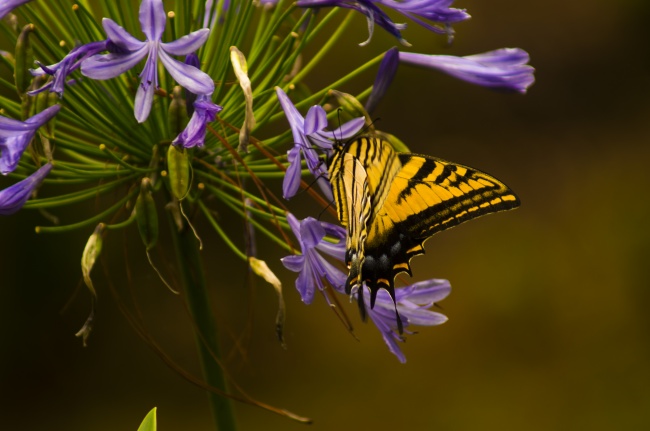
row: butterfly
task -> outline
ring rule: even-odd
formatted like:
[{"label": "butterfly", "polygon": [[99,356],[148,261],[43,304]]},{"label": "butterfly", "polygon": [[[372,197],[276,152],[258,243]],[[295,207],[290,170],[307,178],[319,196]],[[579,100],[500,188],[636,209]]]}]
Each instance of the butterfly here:
[{"label": "butterfly", "polygon": [[[434,234],[483,215],[515,208],[520,205],[520,200],[507,186],[495,178],[476,169],[430,156],[396,152],[388,141],[376,135],[364,135],[347,142],[337,142],[328,163],[328,172],[339,221],[347,229],[345,261],[349,270],[345,291],[349,294],[356,292],[362,316],[365,317],[362,283],[370,289],[370,307],[374,306],[379,289],[385,289],[395,302],[394,278],[403,271],[412,276],[410,262],[411,258],[424,253],[423,242]],[[402,332],[401,321],[397,313],[398,331]]]}]

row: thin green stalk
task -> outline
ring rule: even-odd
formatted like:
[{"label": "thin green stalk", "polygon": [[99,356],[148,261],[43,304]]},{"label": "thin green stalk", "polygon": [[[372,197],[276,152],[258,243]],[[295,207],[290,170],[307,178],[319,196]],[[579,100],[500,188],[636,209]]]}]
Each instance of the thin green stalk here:
[{"label": "thin green stalk", "polygon": [[[214,360],[213,355],[219,358],[220,352],[217,334],[217,326],[210,305],[198,242],[191,230],[187,228],[179,233],[171,216],[168,219],[172,233],[173,241],[191,315],[194,321],[196,330],[196,341],[200,356],[203,374],[207,384],[224,392],[228,392],[228,386],[221,366]],[[236,424],[231,399],[208,392],[208,396],[217,430],[222,431],[236,431]]]}]

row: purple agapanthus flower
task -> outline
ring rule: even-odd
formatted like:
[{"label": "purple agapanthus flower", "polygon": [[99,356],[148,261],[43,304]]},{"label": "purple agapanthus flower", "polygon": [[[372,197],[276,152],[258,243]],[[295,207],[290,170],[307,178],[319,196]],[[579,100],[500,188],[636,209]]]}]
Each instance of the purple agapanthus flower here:
[{"label": "purple agapanthus flower", "polygon": [[119,49],[108,54],[91,56],[82,63],[81,70],[84,75],[93,79],[109,79],[117,76],[133,67],[144,58],[148,57],[140,76],[141,80],[136,94],[134,111],[137,122],[144,122],[150,113],[154,91],[158,86],[158,58],[176,81],[183,87],[196,94],[211,94],[214,90],[214,82],[207,74],[194,67],[174,59],[170,55],[185,56],[195,51],[205,42],[209,34],[209,29],[205,28],[198,30],[169,43],[163,43],[161,39],[166,23],[166,17],[161,0],[141,0],[139,18],[142,30],[146,37],[144,42],[137,39],[112,20],[104,17],[102,24],[109,41]]},{"label": "purple agapanthus flower", "polygon": [[[327,260],[321,253],[331,256],[342,262],[345,255],[345,241],[346,231],[342,227],[319,221],[311,217],[298,221],[292,214],[287,213],[287,220],[294,234],[299,241],[302,253],[301,255],[291,255],[281,259],[284,266],[288,269],[299,274],[296,280],[296,287],[304,303],[311,304],[317,287],[322,292],[324,288],[323,279],[327,281],[333,288],[341,292],[348,276]],[[339,240],[338,243],[332,243],[324,240],[326,235]]]},{"label": "purple agapanthus flower", "polygon": [[[370,292],[364,295],[368,315],[381,333],[385,342],[389,349],[403,364],[407,360],[399,347],[398,341],[404,341],[404,336],[399,333],[399,326],[405,328],[411,325],[428,326],[435,326],[445,322],[448,317],[428,309],[435,303],[445,298],[451,291],[450,283],[446,280],[440,279],[431,279],[400,288],[395,289],[395,303],[388,292],[382,289],[378,292],[374,308],[370,308]],[[397,321],[396,309],[402,322]],[[403,331],[412,334],[407,329]]]},{"label": "purple agapanthus flower", "polygon": [[100,41],[98,42],[93,42],[75,47],[66,55],[64,59],[57,63],[52,65],[46,66],[39,63],[39,68],[35,69],[30,69],[30,73],[35,76],[44,75],[46,74],[54,77],[54,79],[38,89],[27,93],[31,96],[46,90],[56,93],[63,98],[64,86],[66,79],[71,73],[79,68],[84,60],[103,51],[109,49],[109,41]]},{"label": "purple agapanthus flower", "polygon": [[401,62],[413,65],[436,69],[468,82],[490,88],[525,93],[528,87],[534,83],[534,68],[528,64],[529,56],[527,52],[518,48],[504,48],[480,54],[461,57],[442,55],[429,55],[414,53],[400,52],[399,57]]},{"label": "purple agapanthus flower", "polygon": [[186,148],[201,147],[204,145],[207,123],[214,121],[216,114],[220,112],[223,108],[213,103],[211,99],[210,95],[199,95],[193,105],[194,108],[192,116],[186,127],[172,143],[175,145],[181,145]]},{"label": "purple agapanthus flower", "polygon": [[21,209],[25,203],[29,198],[34,190],[49,173],[52,168],[52,163],[47,163],[40,168],[30,176],[19,182],[1,191],[0,192],[0,215],[9,215],[14,213]]},{"label": "purple agapanthus flower", "polygon": [[16,8],[32,0],[0,0],[0,19],[4,18],[4,16],[11,12],[11,11]]},{"label": "purple agapanthus flower", "polygon": [[401,35],[401,30],[405,29],[407,25],[395,23],[378,5],[384,6],[395,10],[420,25],[435,33],[452,35],[451,24],[469,19],[470,15],[466,13],[464,9],[459,9],[450,7],[454,0],[405,0],[401,1],[387,0],[297,0],[297,7],[342,7],[359,11],[367,17],[369,38],[360,45],[366,45],[371,40],[375,23],[383,28],[405,45],[409,45]]},{"label": "purple agapanthus flower", "polygon": [[356,118],[340,126],[336,131],[324,131],[327,126],[327,116],[325,111],[321,106],[315,105],[309,109],[307,116],[303,118],[286,94],[282,89],[276,87],[277,96],[288,120],[293,134],[294,145],[288,153],[289,166],[283,181],[283,195],[286,200],[293,197],[299,188],[301,176],[301,154],[305,159],[308,169],[317,179],[319,185],[328,198],[331,199],[331,188],[327,179],[328,175],[326,167],[319,158],[315,146],[327,152],[332,150],[333,142],[347,139],[355,135],[365,124],[364,117]]},{"label": "purple agapanthus flower", "polygon": [[54,105],[29,118],[25,122],[5,117],[0,117],[0,172],[4,175],[14,171],[23,153],[31,142],[37,130],[55,116],[60,111],[60,105]]},{"label": "purple agapanthus flower", "polygon": [[380,64],[380,66],[373,85],[371,93],[366,103],[365,108],[368,113],[372,113],[382,99],[396,74],[399,63],[399,52],[397,48],[393,47],[386,52]]}]

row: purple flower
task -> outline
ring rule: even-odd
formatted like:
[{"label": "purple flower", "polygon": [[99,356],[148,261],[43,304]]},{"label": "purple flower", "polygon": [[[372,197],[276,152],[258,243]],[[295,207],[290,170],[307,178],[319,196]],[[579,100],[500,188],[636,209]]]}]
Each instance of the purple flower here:
[{"label": "purple flower", "polygon": [[525,93],[527,89],[534,81],[534,68],[528,65],[529,57],[527,52],[518,48],[504,48],[480,54],[461,57],[442,55],[430,55],[400,52],[399,57],[402,62],[413,65],[436,69],[468,82],[490,88]]},{"label": "purple flower", "polygon": [[58,63],[52,65],[46,66],[39,63],[39,68],[35,69],[30,69],[30,73],[34,76],[44,75],[45,74],[53,76],[53,80],[36,90],[28,92],[29,95],[34,95],[46,90],[56,93],[61,97],[63,96],[64,88],[67,76],[79,68],[84,60],[109,48],[109,41],[100,41],[78,46],[74,48]]},{"label": "purple flower", "polygon": [[32,0],[0,0],[0,19],[1,19],[15,8],[24,4]]},{"label": "purple flower", "polygon": [[19,182],[1,191],[0,192],[0,215],[9,215],[14,213],[21,209],[22,207],[29,198],[36,187],[40,185],[45,176],[47,176],[52,168],[52,163],[47,163],[30,176]]},{"label": "purple flower", "polygon": [[321,106],[315,105],[310,108],[304,119],[283,90],[276,86],[277,96],[288,120],[293,134],[294,146],[288,153],[289,164],[283,183],[283,198],[288,199],[294,196],[299,188],[301,176],[301,152],[304,157],[308,168],[313,175],[317,178],[319,185],[328,198],[331,199],[331,188],[327,178],[327,170],[324,164],[319,158],[315,146],[326,151],[331,151],[333,147],[333,142],[347,139],[355,135],[365,124],[364,116],[354,119],[342,125],[336,131],[325,131],[327,124],[327,116],[325,111]]},{"label": "purple flower", "polygon": [[15,169],[23,153],[32,140],[37,130],[55,116],[60,111],[60,105],[54,105],[29,118],[25,122],[5,117],[0,117],[0,171],[4,176]]},{"label": "purple flower", "polygon": [[[319,221],[313,218],[309,217],[299,222],[292,214],[287,213],[287,220],[293,232],[300,244],[302,255],[291,255],[281,259],[284,266],[288,269],[299,274],[296,280],[296,287],[306,305],[312,302],[316,286],[320,291],[324,289],[323,279],[327,280],[332,287],[342,293],[347,276],[322,256],[320,252],[333,257],[342,262],[345,255],[345,241],[346,231],[342,227]],[[339,240],[338,244],[323,240],[326,235]]]},{"label": "purple flower", "polygon": [[397,71],[397,68],[399,64],[399,52],[397,48],[393,47],[386,52],[380,64],[379,70],[373,84],[372,90],[365,107],[367,112],[372,113],[383,97],[391,83]]},{"label": "purple flower", "polygon": [[139,17],[142,30],[146,37],[144,42],[137,39],[109,18],[104,18],[102,24],[109,41],[118,48],[115,52],[103,55],[95,55],[85,60],[81,66],[82,74],[93,79],[109,79],[117,76],[135,66],[141,59],[148,57],[140,76],[141,80],[136,94],[134,111],[137,122],[144,122],[150,113],[154,90],[158,87],[158,70],[157,63],[159,58],[167,70],[181,86],[196,94],[211,94],[214,90],[214,83],[208,75],[196,68],[174,59],[170,55],[187,55],[197,50],[206,40],[209,34],[209,29],[205,28],[189,34],[169,43],[163,43],[161,39],[166,23],[166,17],[161,0],[142,0]]},{"label": "purple flower", "polygon": [[[437,302],[445,298],[451,291],[450,283],[446,280],[438,279],[432,279],[415,283],[406,287],[395,289],[395,304],[387,291],[382,289],[378,292],[374,308],[370,308],[369,290],[364,297],[368,314],[373,322],[382,334],[383,338],[389,349],[402,363],[407,362],[397,342],[406,340],[399,332],[400,325],[405,328],[410,325],[431,326],[442,324],[447,320],[446,316],[428,309]],[[401,325],[397,320],[396,310],[400,314]],[[413,332],[405,331],[410,334]]]},{"label": "purple flower", "polygon": [[210,95],[199,95],[193,105],[194,107],[192,116],[186,127],[172,143],[175,145],[181,145],[186,148],[191,148],[196,146],[201,147],[204,145],[207,123],[214,121],[216,114],[222,110],[222,107],[213,103],[211,99]]},{"label": "purple flower", "polygon": [[[386,0],[297,0],[297,7],[338,7],[349,8],[358,11],[367,16],[369,39],[360,45],[365,45],[371,40],[375,23],[394,36],[404,44],[409,45],[401,35],[401,30],[406,28],[406,24],[397,24],[377,5],[381,5],[391,8],[431,31],[441,34],[452,35],[451,24],[469,19],[470,15],[462,9],[451,8],[452,0],[406,0],[402,1]],[[431,25],[428,21],[435,23]]]}]

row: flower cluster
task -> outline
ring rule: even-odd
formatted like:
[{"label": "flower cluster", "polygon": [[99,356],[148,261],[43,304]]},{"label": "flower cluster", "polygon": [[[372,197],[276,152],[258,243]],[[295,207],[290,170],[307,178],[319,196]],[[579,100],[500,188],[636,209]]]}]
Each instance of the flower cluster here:
[{"label": "flower cluster", "polygon": [[[92,199],[105,207],[97,213],[61,226],[46,222],[36,230],[42,233],[84,229],[91,235],[82,262],[84,279],[94,297],[90,274],[101,249],[101,240],[113,230],[137,228],[153,270],[165,281],[165,271],[159,271],[148,252],[159,244],[159,204],[163,201],[175,235],[205,236],[194,229],[193,218],[203,217],[226,246],[279,291],[280,309],[277,326],[281,335],[283,306],[280,283],[256,254],[253,233],[265,235],[290,252],[281,263],[297,275],[295,285],[305,305],[313,302],[318,291],[329,303],[332,295],[345,295],[346,272],[344,264],[347,236],[345,228],[310,217],[298,220],[286,205],[303,188],[320,203],[313,216],[330,207],[333,201],[326,163],[336,143],[351,140],[363,130],[374,130],[367,120],[393,81],[399,78],[399,64],[432,69],[473,84],[507,92],[525,93],[535,80],[527,53],[520,48],[505,48],[465,57],[404,51],[406,25],[394,22],[385,11],[391,9],[437,35],[453,36],[452,26],[471,17],[464,9],[453,7],[453,0],[315,0],[246,2],[241,0],[176,2],[180,10],[165,12],[162,0],[140,0],[137,21],[132,10],[111,1],[90,9],[85,1],[60,11],[62,17],[51,17],[45,0],[0,0],[0,19],[17,9],[18,18],[0,22],[9,43],[16,45],[15,56],[2,56],[3,65],[10,67],[18,100],[0,94],[0,173],[18,181],[0,191],[0,215],[10,215],[23,208],[55,209]],[[335,79],[337,88],[309,88],[307,77],[337,43],[347,43],[344,33],[351,20],[345,20],[332,40],[311,58],[304,49],[321,35],[326,26],[314,25],[318,9],[325,7],[352,9],[366,16],[370,42],[376,24],[403,43],[403,47],[388,49],[383,55],[364,61],[364,47],[350,63],[350,72]],[[431,279],[395,289],[394,297],[381,290],[371,308],[362,285],[351,297],[363,305],[392,353],[402,362],[406,360],[398,345],[415,325],[432,326],[445,322],[446,317],[429,309],[450,292],[447,280]],[[241,216],[246,222],[246,245],[215,215],[226,210]],[[374,84],[358,94],[339,93],[370,68],[378,68]],[[49,19],[55,31],[29,37],[36,27],[28,23],[20,32],[14,24],[22,18],[30,23]],[[281,180],[284,200],[276,198],[273,180]],[[56,188],[60,184],[72,184],[79,188],[73,192]],[[318,189],[302,181],[305,175],[312,175]],[[188,291],[195,287],[190,277],[183,284]],[[87,338],[93,318],[89,318],[83,334]],[[338,127],[329,127],[328,119],[336,118]],[[181,259],[193,254],[177,252]]]}]

